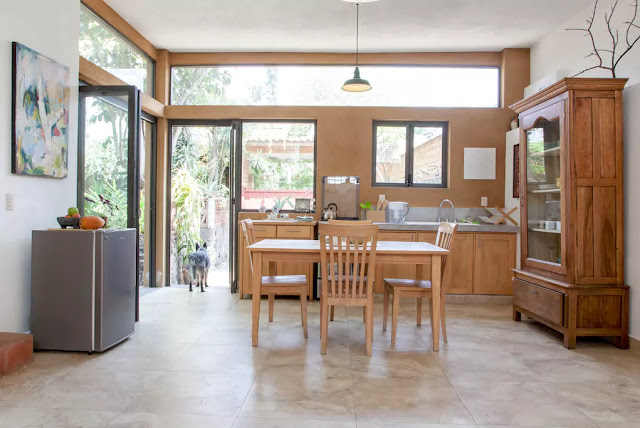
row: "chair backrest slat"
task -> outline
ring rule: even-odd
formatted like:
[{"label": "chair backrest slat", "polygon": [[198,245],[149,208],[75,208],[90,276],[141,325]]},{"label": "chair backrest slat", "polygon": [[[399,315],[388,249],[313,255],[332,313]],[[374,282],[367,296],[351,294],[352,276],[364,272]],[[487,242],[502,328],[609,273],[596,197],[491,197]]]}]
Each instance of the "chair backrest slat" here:
[{"label": "chair backrest slat", "polygon": [[[249,246],[255,243],[255,236],[252,219],[246,219],[241,221],[241,224],[246,246]],[[251,270],[252,275],[253,273],[253,262],[251,253],[249,250],[249,259]]]},{"label": "chair backrest slat", "polygon": [[[444,222],[439,225],[437,234],[436,239],[436,245],[447,250],[451,251],[454,236],[457,231],[458,224],[450,223],[446,223]],[[442,256],[441,271],[442,275],[444,273],[448,255]]]},{"label": "chair backrest slat", "polygon": [[[378,225],[356,224],[322,224],[319,228],[321,253],[322,293],[328,297],[343,298],[366,298],[372,295],[375,267],[375,259],[378,231]],[[368,271],[369,274],[365,280],[365,275]]]}]

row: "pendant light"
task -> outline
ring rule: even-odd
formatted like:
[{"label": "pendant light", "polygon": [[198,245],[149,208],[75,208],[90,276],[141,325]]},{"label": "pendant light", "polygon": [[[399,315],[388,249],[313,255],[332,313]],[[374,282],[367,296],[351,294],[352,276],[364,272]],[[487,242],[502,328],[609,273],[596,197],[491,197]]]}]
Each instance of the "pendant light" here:
[{"label": "pendant light", "polygon": [[361,7],[360,3],[355,3],[356,11],[357,11],[356,16],[356,65],[353,78],[348,80],[343,84],[342,89],[348,92],[365,92],[371,90],[372,88],[370,84],[367,80],[361,78],[360,71],[358,66],[359,44],[359,8]]}]

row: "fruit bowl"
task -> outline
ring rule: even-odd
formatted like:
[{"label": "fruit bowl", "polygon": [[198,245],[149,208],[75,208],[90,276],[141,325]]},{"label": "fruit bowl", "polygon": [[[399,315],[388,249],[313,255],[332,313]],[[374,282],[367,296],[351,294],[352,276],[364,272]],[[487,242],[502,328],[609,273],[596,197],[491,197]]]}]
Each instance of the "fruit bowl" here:
[{"label": "fruit bowl", "polygon": [[70,227],[74,229],[79,229],[80,218],[78,217],[75,218],[71,217],[57,217],[57,220],[62,229],[67,229],[65,228]]}]

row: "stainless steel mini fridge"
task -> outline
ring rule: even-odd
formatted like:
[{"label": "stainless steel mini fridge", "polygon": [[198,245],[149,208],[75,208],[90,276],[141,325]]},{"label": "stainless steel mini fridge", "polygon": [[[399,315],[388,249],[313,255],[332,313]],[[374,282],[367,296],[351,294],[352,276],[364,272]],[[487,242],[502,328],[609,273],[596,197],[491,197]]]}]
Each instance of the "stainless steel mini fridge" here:
[{"label": "stainless steel mini fridge", "polygon": [[87,351],[103,351],[122,341],[134,333],[135,325],[136,256],[136,229],[102,229],[95,231],[73,230],[33,230],[32,241],[31,332],[34,337],[34,348],[44,350]]}]

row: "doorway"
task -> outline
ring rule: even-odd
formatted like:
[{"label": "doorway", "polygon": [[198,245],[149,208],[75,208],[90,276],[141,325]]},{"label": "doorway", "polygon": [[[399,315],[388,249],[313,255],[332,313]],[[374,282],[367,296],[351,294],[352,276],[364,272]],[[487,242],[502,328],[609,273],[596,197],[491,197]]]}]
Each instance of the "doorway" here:
[{"label": "doorway", "polygon": [[171,217],[166,229],[169,240],[167,258],[170,262],[170,273],[169,286],[185,286],[189,284],[188,263],[189,257],[198,247],[205,244],[211,261],[208,277],[208,283],[210,287],[230,288],[233,281],[233,270],[231,266],[233,255],[235,229],[232,225],[233,211],[233,191],[232,184],[235,129],[233,122],[208,121],[171,121],[171,130],[169,187],[171,190],[170,209]]},{"label": "doorway", "polygon": [[154,214],[155,198],[155,118],[142,113],[140,109],[140,91],[133,86],[97,86],[81,85],[79,91],[78,185],[77,204],[81,215],[95,215],[106,219],[106,226],[112,228],[135,228],[138,236],[137,245],[138,259],[136,263],[136,321],[139,317],[138,308],[140,287],[154,287],[156,278],[154,246],[155,228]]}]

